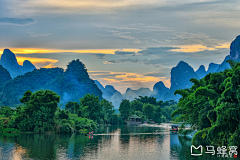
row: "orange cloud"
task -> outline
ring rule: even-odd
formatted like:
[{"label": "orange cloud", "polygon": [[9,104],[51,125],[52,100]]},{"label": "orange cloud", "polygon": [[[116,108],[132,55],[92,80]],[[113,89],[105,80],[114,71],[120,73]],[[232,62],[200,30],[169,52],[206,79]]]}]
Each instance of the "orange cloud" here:
[{"label": "orange cloud", "polygon": [[[10,49],[13,53],[20,54],[26,54],[43,53],[54,53],[67,52],[84,53],[96,53],[111,54],[115,54],[115,50],[116,51],[120,49],[90,49],[74,50],[65,50],[51,49],[35,48],[12,48]],[[120,51],[131,52],[137,52],[141,50],[137,49],[123,49]],[[0,50],[4,50],[3,48]]]},{"label": "orange cloud", "polygon": [[224,48],[228,48],[230,47],[230,43],[223,43],[225,44],[221,44],[214,46],[216,47],[208,47],[200,44],[198,45],[189,45],[175,46],[181,48],[179,49],[173,49],[170,51],[181,52],[198,52],[206,50],[211,50],[209,51],[216,50]]},{"label": "orange cloud", "polygon": [[22,57],[18,56],[16,57],[19,64],[22,65],[24,64],[22,63],[26,60],[28,60],[38,68],[40,67],[45,68],[51,68],[55,66],[53,66],[57,61],[58,63],[58,60],[45,58],[41,58],[29,57]]},{"label": "orange cloud", "polygon": [[[88,71],[90,75],[93,79],[95,79],[94,76],[98,76],[97,78],[100,80],[104,80],[100,82],[104,85],[105,84],[112,84],[115,88],[123,93],[127,90],[125,89],[128,88],[139,87],[136,85],[135,87],[135,84],[143,84],[141,85],[149,88],[153,88],[154,84],[160,81],[163,81],[165,85],[165,86],[170,87],[171,83],[170,84],[170,79],[166,79],[166,77],[161,77],[145,76],[141,74],[125,72],[119,72],[101,71]],[[101,76],[102,74],[103,78],[101,78]]]}]

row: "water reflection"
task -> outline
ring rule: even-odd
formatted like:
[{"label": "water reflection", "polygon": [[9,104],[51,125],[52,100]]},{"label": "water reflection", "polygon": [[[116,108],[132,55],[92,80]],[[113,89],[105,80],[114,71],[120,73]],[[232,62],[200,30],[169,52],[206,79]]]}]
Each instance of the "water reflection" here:
[{"label": "water reflection", "polygon": [[[23,134],[15,136],[6,136],[0,135],[0,155],[2,160],[15,159],[13,160],[22,159],[46,159],[50,160],[61,159],[104,159],[102,160],[111,159],[135,159],[139,160],[144,159],[144,160],[149,159],[153,160],[158,159],[177,159],[181,160],[186,159],[203,159],[203,157],[191,157],[190,150],[191,140],[173,133],[168,130],[163,128],[146,127],[134,126],[136,127],[128,126],[112,126],[108,127],[100,127],[94,134],[106,134],[104,135],[95,135],[91,138],[83,135],[51,135]],[[204,155],[204,159],[214,159],[215,157],[208,155]],[[156,133],[156,129],[160,134],[137,134],[140,133]]]}]

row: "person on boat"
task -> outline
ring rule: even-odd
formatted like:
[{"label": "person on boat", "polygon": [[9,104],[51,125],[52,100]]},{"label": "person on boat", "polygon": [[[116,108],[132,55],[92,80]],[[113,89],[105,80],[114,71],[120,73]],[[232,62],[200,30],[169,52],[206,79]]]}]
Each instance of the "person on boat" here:
[{"label": "person on boat", "polygon": [[173,132],[174,131],[178,131],[178,126],[174,125],[172,127]]}]

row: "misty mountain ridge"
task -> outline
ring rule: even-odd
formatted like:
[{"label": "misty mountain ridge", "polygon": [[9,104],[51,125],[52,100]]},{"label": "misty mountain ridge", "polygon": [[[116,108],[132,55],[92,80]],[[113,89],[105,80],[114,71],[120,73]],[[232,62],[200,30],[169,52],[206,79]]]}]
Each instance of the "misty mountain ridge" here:
[{"label": "misty mountain ridge", "polygon": [[[14,92],[15,89],[20,90],[17,87],[21,88],[26,85],[30,86],[32,87],[26,87],[33,90],[40,89],[51,89],[57,92],[59,92],[62,97],[62,101],[66,102],[69,100],[74,100],[74,94],[69,92],[65,92],[66,88],[71,88],[75,92],[80,93],[77,95],[82,95],[86,92],[90,92],[94,91],[95,94],[108,100],[111,101],[115,108],[118,108],[120,104],[123,99],[127,99],[131,101],[140,96],[152,96],[159,100],[167,101],[168,100],[173,100],[177,101],[182,96],[178,95],[174,95],[174,92],[179,89],[191,88],[192,84],[189,80],[192,78],[200,79],[210,73],[219,72],[230,68],[230,66],[226,61],[229,59],[236,61],[240,61],[240,36],[237,36],[235,40],[231,43],[230,50],[230,54],[226,56],[221,64],[210,63],[207,72],[203,65],[200,65],[196,71],[187,63],[181,60],[176,66],[171,69],[171,78],[170,80],[171,84],[170,88],[167,88],[162,81],[156,83],[154,86],[152,91],[148,88],[139,88],[138,90],[134,90],[130,88],[126,90],[125,94],[122,94],[118,91],[111,85],[106,85],[104,88],[99,81],[95,80],[90,80],[85,68],[84,64],[77,67],[73,67],[65,72],[59,68],[51,69],[43,71],[42,69],[36,71],[35,68],[30,61],[24,61],[23,66],[19,65],[14,54],[9,49],[5,49],[3,54],[1,57],[0,64],[4,67],[0,68],[0,73],[4,73],[2,77],[4,83],[0,85],[0,89],[2,85],[2,91],[0,95],[1,97],[3,95],[7,97],[7,93]],[[31,79],[24,82],[18,79],[17,80],[13,77],[20,75],[20,79],[22,78],[31,77],[33,73],[40,76],[37,78],[44,78],[44,73],[42,76],[41,72],[46,72],[47,75],[51,73],[54,77],[48,76],[46,77],[50,78],[46,81],[38,81],[41,87],[37,87],[27,84],[33,81],[36,77]],[[17,84],[20,81],[25,84],[21,86],[16,86],[12,91],[5,86],[9,86]],[[9,77],[7,72],[3,68],[7,69],[11,77]],[[35,70],[31,72],[26,73],[28,70]],[[13,104],[11,99],[9,99],[10,103],[8,104]],[[27,73],[26,74],[26,76],[21,74]],[[81,87],[83,90],[79,91]],[[2,100],[0,96],[0,101]],[[11,79],[12,76],[14,79]]]},{"label": "misty mountain ridge", "polygon": [[6,71],[0,67],[0,72],[5,74],[1,74],[1,78],[7,79],[0,89],[0,104],[7,106],[13,106],[21,104],[19,100],[22,98],[24,93],[29,90],[33,92],[44,89],[52,90],[62,97],[60,103],[63,108],[67,102],[71,101],[78,102],[80,101],[78,100],[88,93],[92,94],[92,93],[102,99],[102,92],[97,86],[92,79],[90,79],[85,66],[82,62],[77,59],[69,63],[65,72],[63,68],[46,68],[36,69],[30,72],[25,73],[24,75],[20,75],[12,79],[11,80]]},{"label": "misty mountain ridge", "polygon": [[28,72],[30,72],[37,68],[30,62],[31,61],[25,60],[23,63],[23,65],[19,65],[17,61],[16,57],[14,53],[8,49],[4,49],[2,56],[1,54],[0,65],[1,65],[6,69],[7,69],[13,79],[14,78],[18,76],[18,75],[22,75]]}]

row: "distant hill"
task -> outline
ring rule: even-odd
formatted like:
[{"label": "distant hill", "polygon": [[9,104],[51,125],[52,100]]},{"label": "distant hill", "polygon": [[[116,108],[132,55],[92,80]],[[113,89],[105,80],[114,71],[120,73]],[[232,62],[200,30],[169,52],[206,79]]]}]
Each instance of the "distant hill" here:
[{"label": "distant hill", "polygon": [[12,79],[9,73],[5,68],[0,65],[0,90],[1,92],[1,88],[2,88],[4,84]]},{"label": "distant hill", "polygon": [[219,67],[219,65],[220,64],[210,63],[206,74],[211,73],[213,73],[217,71]]},{"label": "distant hill", "polygon": [[129,88],[126,90],[125,96],[124,94],[125,99],[127,99],[131,101],[140,96],[150,96],[152,92],[149,88],[140,88],[137,90],[133,90]]},{"label": "distant hill", "polygon": [[162,100],[164,96],[169,90],[170,89],[166,87],[162,81],[158,82],[154,85],[152,94],[150,95],[153,97],[157,99],[158,100]]},{"label": "distant hill", "polygon": [[196,73],[200,79],[204,77],[205,77],[205,76],[207,73],[207,71],[206,71],[204,66],[202,64],[197,71],[196,72]]},{"label": "distant hill", "polygon": [[119,108],[121,102],[124,98],[124,96],[112,86],[111,85],[107,85],[106,84],[105,89],[99,81],[95,80],[94,81],[95,83],[102,92],[102,94],[103,92],[102,97],[105,99],[111,102],[112,102],[112,103],[115,108]]},{"label": "distant hill", "polygon": [[174,95],[174,92],[179,89],[181,89],[190,88],[192,84],[189,80],[192,78],[196,78],[199,79],[199,78],[193,69],[190,65],[183,61],[180,61],[177,66],[172,68],[171,73],[171,86],[169,92],[166,93],[163,98],[164,101],[173,100],[178,100],[180,97],[180,95]]},{"label": "distant hill", "polygon": [[61,96],[61,104],[64,105],[69,101],[74,101],[79,102],[79,99],[83,97],[87,93],[92,93],[102,99],[102,92],[97,86],[92,79],[90,79],[86,68],[84,64],[78,60],[74,60],[70,62],[65,73],[62,68],[45,68],[37,69],[33,71],[17,77],[9,81],[4,85],[1,93],[0,94],[0,101],[5,105],[12,106],[16,104],[20,104],[20,100],[25,92],[25,91],[29,90],[33,92],[39,90],[43,89],[47,89],[52,90]]},{"label": "distant hill", "polygon": [[8,49],[6,49],[2,52],[4,53],[1,55],[0,65],[1,65],[6,69],[7,69],[13,79],[14,78],[18,76],[18,75],[22,75],[28,72],[32,71],[37,68],[30,62],[31,61],[26,60],[23,62],[23,66],[18,64],[15,54]]}]

